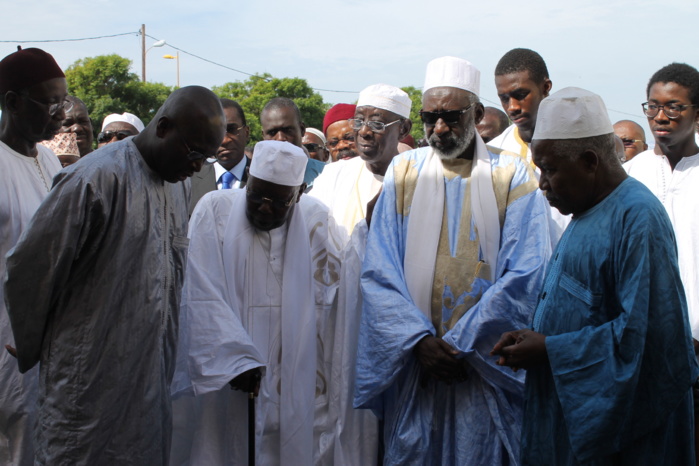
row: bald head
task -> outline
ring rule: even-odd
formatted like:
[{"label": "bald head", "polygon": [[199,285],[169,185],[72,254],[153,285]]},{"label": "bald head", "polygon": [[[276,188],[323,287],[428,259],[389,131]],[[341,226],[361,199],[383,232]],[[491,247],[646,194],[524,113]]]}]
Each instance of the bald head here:
[{"label": "bald head", "polygon": [[498,136],[509,126],[510,122],[506,114],[502,111],[494,107],[485,107],[484,112],[484,116],[480,123],[476,127],[477,130],[484,142],[486,143]]},{"label": "bald head", "polygon": [[205,158],[214,157],[224,137],[226,126],[226,120],[219,98],[208,89],[198,86],[189,86],[176,90],[171,94],[150,123],[141,133],[134,138],[134,142],[149,166],[165,180],[171,182],[181,181],[200,169]]},{"label": "bald head", "polygon": [[634,157],[648,148],[646,142],[645,133],[642,127],[635,122],[628,120],[621,120],[613,125],[615,135],[617,135],[623,142],[626,162]]}]

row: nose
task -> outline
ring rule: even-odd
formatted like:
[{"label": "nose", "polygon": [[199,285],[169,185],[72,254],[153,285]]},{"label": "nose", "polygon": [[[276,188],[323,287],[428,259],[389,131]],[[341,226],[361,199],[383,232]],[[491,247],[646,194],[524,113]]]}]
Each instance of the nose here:
[{"label": "nose", "polygon": [[358,135],[365,139],[370,139],[373,134],[373,133],[369,128],[367,125],[362,125],[362,126],[357,132]]},{"label": "nose", "polygon": [[284,132],[280,131],[279,131],[274,135],[273,140],[280,141],[284,141],[289,142],[290,140],[290,138]]},{"label": "nose", "polygon": [[544,173],[543,170],[540,175],[539,182],[539,189],[543,191],[548,191],[550,187],[547,177]]},{"label": "nose", "polygon": [[59,107],[59,108],[53,116],[53,119],[62,121],[66,119],[66,112],[64,107],[62,106]]},{"label": "nose", "polygon": [[442,118],[439,118],[435,124],[434,129],[434,133],[438,134],[436,135],[441,135],[450,131],[450,127],[446,124]]},{"label": "nose", "polygon": [[76,123],[69,127],[69,132],[78,133],[81,129],[81,127]]},{"label": "nose", "polygon": [[195,172],[199,172],[203,166],[204,160],[202,159],[198,159],[200,160],[196,160],[192,161],[192,167]]},{"label": "nose", "polygon": [[[655,121],[669,121],[669,119],[666,114],[664,110],[664,107],[660,107],[662,108],[659,108],[658,112],[653,119]],[[661,111],[663,116],[661,118]]]},{"label": "nose", "polygon": [[265,200],[264,199],[258,208],[258,212],[260,212],[266,214],[272,214],[272,211],[271,206],[269,202]]},{"label": "nose", "polygon": [[507,113],[513,115],[517,114],[521,112],[521,108],[518,100],[513,98],[509,98],[507,102],[507,106],[506,109]]}]

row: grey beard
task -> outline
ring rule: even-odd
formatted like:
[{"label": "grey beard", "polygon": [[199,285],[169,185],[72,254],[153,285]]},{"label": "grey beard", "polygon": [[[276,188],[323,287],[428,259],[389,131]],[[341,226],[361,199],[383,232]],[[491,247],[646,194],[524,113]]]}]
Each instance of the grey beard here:
[{"label": "grey beard", "polygon": [[456,144],[451,150],[443,151],[435,147],[432,139],[437,137],[434,133],[428,142],[435,152],[438,157],[442,160],[449,160],[457,158],[460,155],[470,146],[474,139],[476,130],[474,124],[469,124],[466,132],[456,140]]}]

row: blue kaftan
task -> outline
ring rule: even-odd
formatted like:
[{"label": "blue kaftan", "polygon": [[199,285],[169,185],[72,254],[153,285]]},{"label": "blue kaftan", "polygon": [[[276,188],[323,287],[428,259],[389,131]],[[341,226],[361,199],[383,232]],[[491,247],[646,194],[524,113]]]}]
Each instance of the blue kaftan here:
[{"label": "blue kaftan", "polygon": [[522,456],[523,464],[540,465],[604,464],[693,465],[693,423],[690,387],[697,376],[697,366],[693,353],[685,299],[677,264],[676,244],[671,224],[661,203],[636,180],[628,178],[601,202],[581,215],[574,217],[560,241],[551,261],[534,319],[533,330],[545,335],[550,364],[528,370],[526,382],[527,402],[523,427]]},{"label": "blue kaftan", "polygon": [[[354,406],[360,408],[370,408],[385,421],[385,464],[492,465],[518,462],[523,396],[523,375],[495,365],[495,359],[488,354],[503,332],[530,325],[538,291],[542,285],[545,265],[550,255],[548,224],[548,204],[537,189],[533,173],[520,158],[510,154],[490,154],[493,184],[501,227],[500,247],[495,272],[495,281],[476,277],[471,290],[457,296],[446,296],[453,291],[448,285],[443,288],[444,302],[462,302],[471,298],[474,303],[444,335],[444,340],[460,351],[468,372],[468,381],[451,385],[430,380],[425,388],[420,387],[422,372],[413,351],[415,344],[426,335],[437,335],[433,322],[415,304],[407,288],[403,266],[410,211],[416,181],[424,167],[428,148],[403,153],[396,157],[387,171],[382,193],[373,214],[362,276],[364,302],[358,349]],[[473,221],[470,231],[458,231],[460,222],[454,220],[463,211],[471,211],[464,200],[470,187],[470,177],[445,179],[445,200],[450,244],[475,236]],[[444,321],[451,316],[445,311]]]}]

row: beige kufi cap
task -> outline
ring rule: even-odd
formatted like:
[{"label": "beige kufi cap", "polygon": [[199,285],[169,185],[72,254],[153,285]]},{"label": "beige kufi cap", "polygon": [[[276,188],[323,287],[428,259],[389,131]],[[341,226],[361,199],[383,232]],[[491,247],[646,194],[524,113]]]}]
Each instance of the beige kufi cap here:
[{"label": "beige kufi cap", "polygon": [[608,115],[606,107],[601,97],[589,91],[574,87],[567,87],[556,92],[543,100],[539,106],[533,139],[539,140],[550,139],[560,140],[565,139],[577,139],[613,133],[613,127]]},{"label": "beige kufi cap", "polygon": [[253,156],[249,170],[249,174],[256,178],[280,185],[287,186],[299,186],[303,183],[306,166],[308,158],[304,150],[286,141],[273,141],[260,141],[254,146]]},{"label": "beige kufi cap", "polygon": [[425,81],[423,88],[423,93],[430,89],[438,87],[452,87],[465,90],[478,96],[480,89],[480,71],[472,64],[468,61],[460,58],[452,57],[447,56],[435,59],[429,62],[427,66]]},{"label": "beige kufi cap", "polygon": [[365,106],[369,106],[389,111],[394,113],[404,118],[409,118],[412,102],[408,94],[397,87],[385,84],[375,84],[369,86],[360,92],[356,107]]}]

